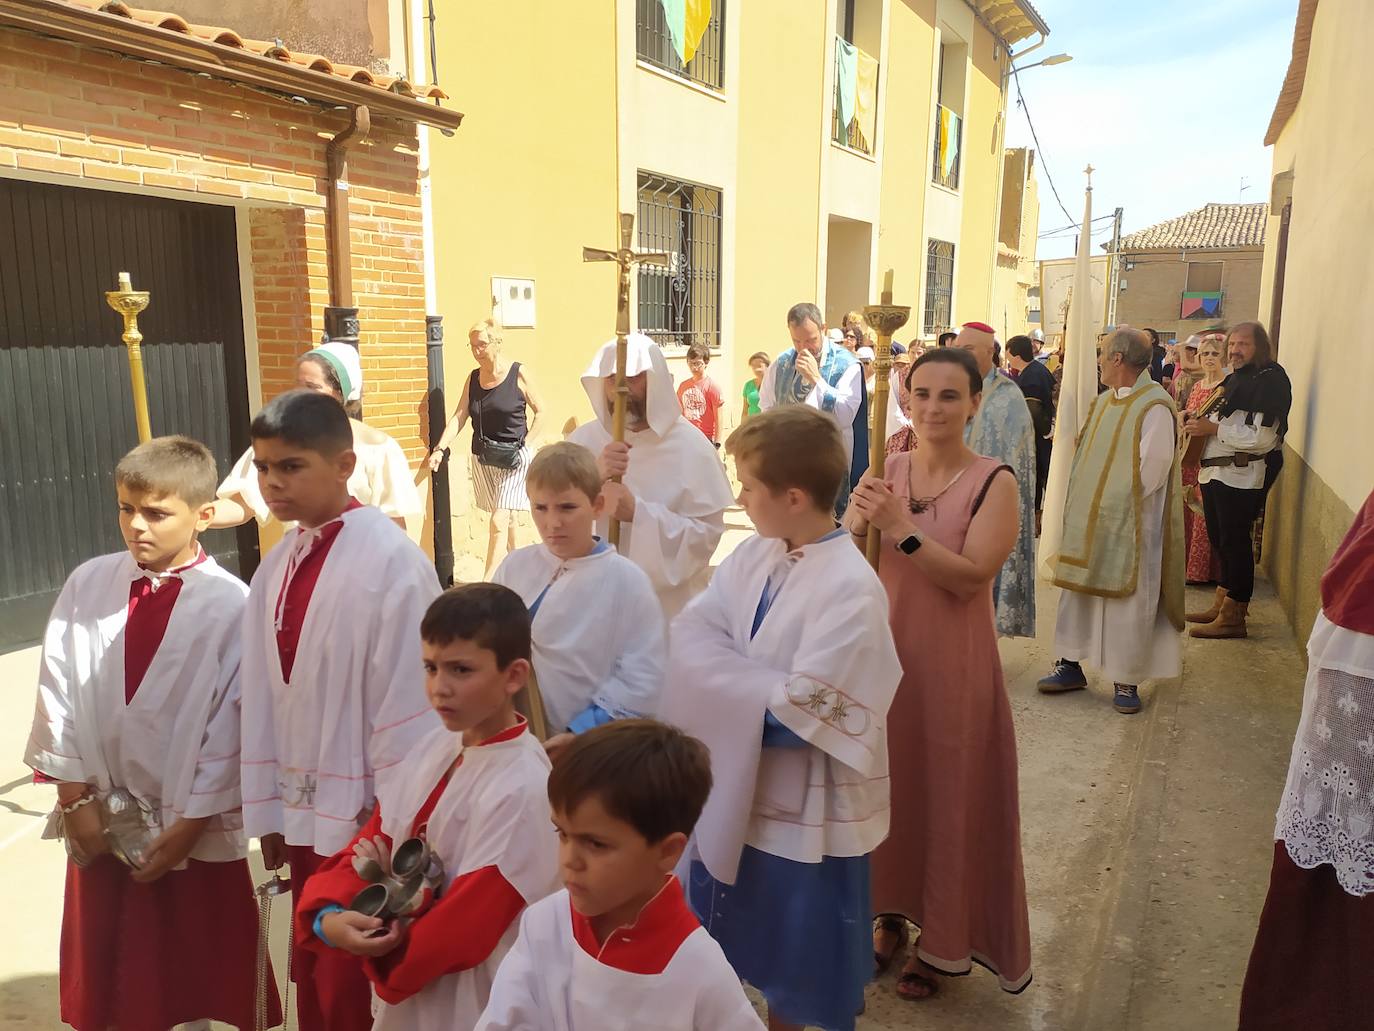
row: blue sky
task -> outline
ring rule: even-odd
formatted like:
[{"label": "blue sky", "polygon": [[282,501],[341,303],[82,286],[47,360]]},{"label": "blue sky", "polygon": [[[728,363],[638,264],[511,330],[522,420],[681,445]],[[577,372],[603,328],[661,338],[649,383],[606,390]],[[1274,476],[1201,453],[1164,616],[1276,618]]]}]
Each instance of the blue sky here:
[{"label": "blue sky", "polygon": [[[1041,145],[1038,169],[1042,234],[1069,224],[1046,180],[1046,165],[1074,222],[1082,218],[1085,165],[1094,165],[1093,218],[1124,207],[1123,231],[1128,233],[1212,202],[1267,201],[1272,153],[1262,142],[1288,63],[1298,0],[1148,0],[1142,4],[1097,0],[1035,0],[1051,31],[1045,46],[1024,58],[1025,65],[1064,51],[1074,56],[1071,63],[1030,69],[1020,75],[1021,90]],[[1006,146],[1035,146],[1024,114],[1018,109],[1015,81],[1011,82]],[[1040,238],[1038,258],[1062,257],[1074,253],[1073,233]],[[1094,226],[1094,245],[1109,240],[1110,221]]]}]

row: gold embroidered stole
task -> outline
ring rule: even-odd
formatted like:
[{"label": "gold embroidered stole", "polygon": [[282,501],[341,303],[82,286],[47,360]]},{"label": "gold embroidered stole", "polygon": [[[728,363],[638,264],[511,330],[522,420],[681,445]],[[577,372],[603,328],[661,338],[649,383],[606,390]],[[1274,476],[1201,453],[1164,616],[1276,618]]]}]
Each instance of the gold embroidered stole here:
[{"label": "gold embroidered stole", "polygon": [[[1140,443],[1144,417],[1149,410],[1163,404],[1176,417],[1173,400],[1145,371],[1130,394],[1119,398],[1111,390],[1096,398],[1074,456],[1066,501],[1062,542],[1056,565],[1055,585],[1076,592],[1111,598],[1127,597],[1137,590],[1142,538],[1143,493],[1140,476]],[[1183,622],[1182,496],[1179,457],[1176,449],[1167,484],[1162,530],[1161,602],[1173,626],[1181,629]]]}]

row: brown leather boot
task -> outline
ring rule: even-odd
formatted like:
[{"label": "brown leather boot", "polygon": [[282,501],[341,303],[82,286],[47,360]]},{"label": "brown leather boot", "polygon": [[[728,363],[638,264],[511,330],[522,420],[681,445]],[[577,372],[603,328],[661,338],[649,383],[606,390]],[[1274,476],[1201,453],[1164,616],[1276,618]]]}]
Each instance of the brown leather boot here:
[{"label": "brown leather boot", "polygon": [[1193,611],[1185,613],[1185,621],[1192,623],[1210,623],[1216,620],[1220,613],[1223,601],[1227,598],[1226,588],[1218,586],[1216,592],[1212,606],[1208,609],[1199,611]]},{"label": "brown leather boot", "polygon": [[1213,622],[1193,627],[1190,631],[1190,637],[1206,639],[1223,639],[1244,638],[1248,637],[1247,620],[1248,603],[1238,603],[1227,597],[1223,601],[1220,613]]}]

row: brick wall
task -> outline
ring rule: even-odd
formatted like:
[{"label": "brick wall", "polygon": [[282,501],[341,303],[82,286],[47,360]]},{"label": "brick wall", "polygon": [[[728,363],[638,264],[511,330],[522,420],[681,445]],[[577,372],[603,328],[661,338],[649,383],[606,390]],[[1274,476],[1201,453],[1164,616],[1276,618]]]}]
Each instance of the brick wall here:
[{"label": "brick wall", "polygon": [[[295,357],[319,339],[328,295],[324,205],[326,143],[348,125],[345,111],[325,111],[239,86],[19,32],[0,30],[0,171],[38,172],[89,185],[115,184],[200,201],[230,198],[249,225],[252,282],[263,396],[271,397],[289,383]],[[360,312],[367,421],[397,438],[414,463],[423,454],[421,414],[426,384],[422,233],[413,125],[375,119],[370,140],[350,153],[350,201],[353,289]]]},{"label": "brick wall", "polygon": [[[1117,323],[1138,327],[1153,327],[1166,337],[1172,333],[1179,340],[1219,322],[1229,325],[1258,318],[1259,291],[1263,253],[1261,248],[1245,250],[1172,252],[1127,254],[1125,258],[1133,263],[1133,268],[1120,274],[1128,286],[1117,294]],[[1222,286],[1224,293],[1222,315],[1216,319],[1179,319],[1180,301],[1186,286],[1188,261],[1223,263]]]}]

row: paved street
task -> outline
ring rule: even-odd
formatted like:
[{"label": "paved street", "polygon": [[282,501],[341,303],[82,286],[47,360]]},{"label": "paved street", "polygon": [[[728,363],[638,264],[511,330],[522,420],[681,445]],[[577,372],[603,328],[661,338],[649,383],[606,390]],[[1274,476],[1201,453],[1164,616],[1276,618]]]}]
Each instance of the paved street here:
[{"label": "paved street", "polygon": [[[1018,732],[1025,861],[1034,945],[1035,981],[1020,997],[1005,996],[986,972],[944,982],[940,997],[924,1004],[906,1004],[892,995],[892,975],[872,987],[860,1028],[1027,1029],[1034,1031],[1217,1031],[1233,1026],[1241,981],[1267,879],[1273,816],[1300,704],[1304,662],[1266,586],[1252,609],[1251,641],[1189,642],[1184,682],[1146,690],[1147,709],[1127,719],[1110,710],[1108,685],[1055,699],[1038,696],[1033,685],[1051,661],[1054,592],[1041,593],[1041,640],[1002,645]],[[57,1029],[55,976],[63,873],[62,848],[37,836],[51,790],[32,786],[19,759],[29,725],[37,652],[29,649],[0,656],[0,871],[4,878],[8,931],[0,942],[0,1026],[17,1031]],[[741,515],[732,512],[729,545],[745,533]],[[286,906],[278,904],[274,938],[285,934]]]}]

